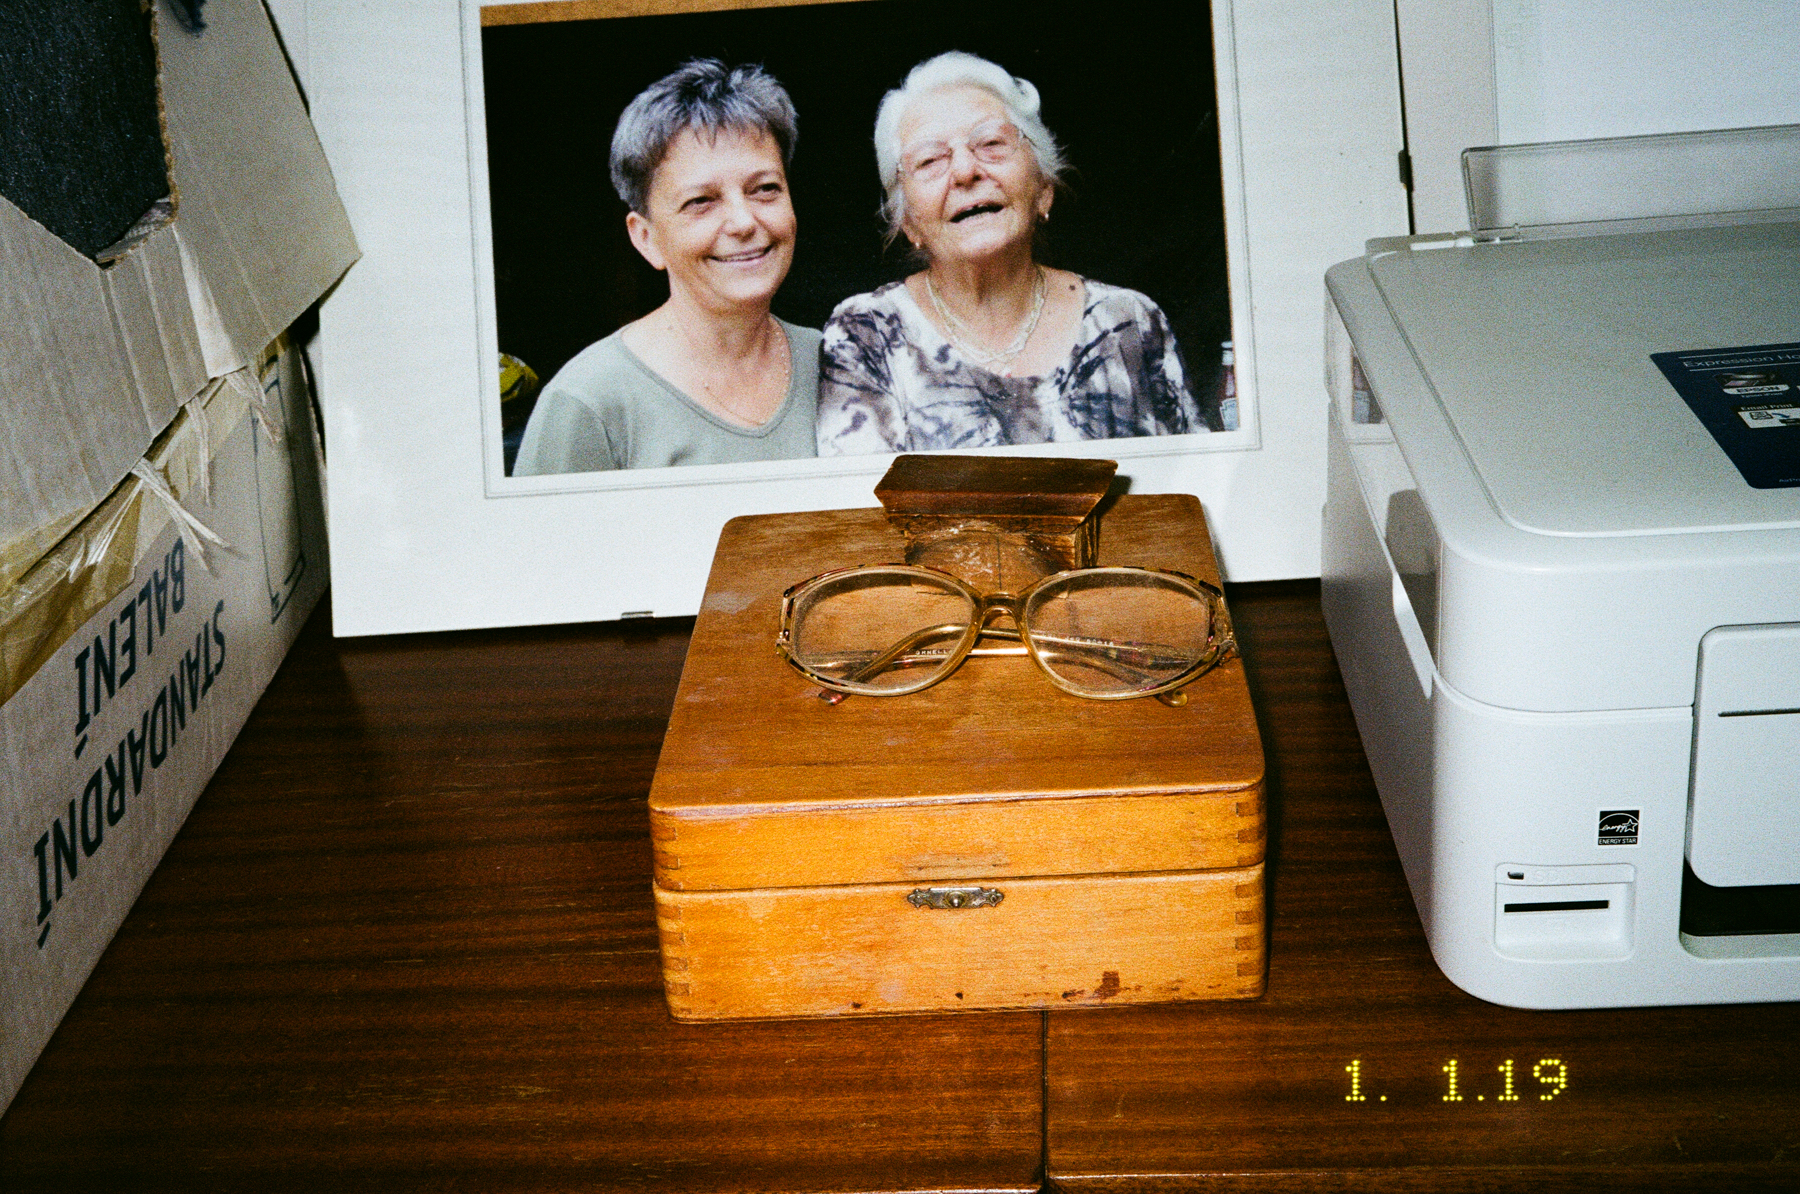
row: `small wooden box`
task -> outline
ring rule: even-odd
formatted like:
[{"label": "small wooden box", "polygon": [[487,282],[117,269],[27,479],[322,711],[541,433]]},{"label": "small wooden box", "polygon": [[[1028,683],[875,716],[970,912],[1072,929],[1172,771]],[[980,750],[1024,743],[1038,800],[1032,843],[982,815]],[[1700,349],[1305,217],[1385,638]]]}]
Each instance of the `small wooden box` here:
[{"label": "small wooden box", "polygon": [[[944,682],[912,696],[827,701],[775,651],[782,591],[828,568],[899,561],[906,545],[878,508],[736,518],[724,528],[650,794],[656,897],[667,1000],[677,1020],[704,1020],[1078,1006],[1258,997],[1265,979],[1263,753],[1240,662],[1234,658],[1192,684],[1180,709],[1149,699],[1094,702],[1062,693],[1024,657],[972,658]],[[1217,583],[1218,573],[1199,502],[1188,495],[1122,497],[1101,523],[1100,563],[1172,568]],[[970,899],[929,893],[949,886],[1002,893]]]}]

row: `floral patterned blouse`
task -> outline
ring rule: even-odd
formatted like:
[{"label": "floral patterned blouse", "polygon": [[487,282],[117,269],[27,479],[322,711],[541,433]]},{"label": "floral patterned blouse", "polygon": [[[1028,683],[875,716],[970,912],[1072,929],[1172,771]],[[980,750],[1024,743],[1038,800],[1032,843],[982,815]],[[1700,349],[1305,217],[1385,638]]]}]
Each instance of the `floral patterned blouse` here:
[{"label": "floral patterned blouse", "polygon": [[901,281],[841,302],[824,328],[817,434],[819,455],[867,454],[1191,433],[1210,430],[1187,384],[1172,330],[1162,309],[1137,291],[1085,280],[1083,316],[1069,357],[1047,376],[1007,378],[970,363],[927,319]]}]

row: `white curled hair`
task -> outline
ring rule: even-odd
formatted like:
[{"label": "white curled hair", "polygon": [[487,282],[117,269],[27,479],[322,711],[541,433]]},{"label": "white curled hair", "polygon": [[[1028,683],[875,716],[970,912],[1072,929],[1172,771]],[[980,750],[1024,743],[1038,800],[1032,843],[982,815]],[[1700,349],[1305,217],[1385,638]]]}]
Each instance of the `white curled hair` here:
[{"label": "white curled hair", "polygon": [[1037,88],[1028,81],[1011,75],[999,65],[964,51],[949,51],[915,65],[899,88],[888,91],[878,109],[874,137],[878,169],[884,192],[882,206],[889,242],[899,235],[906,216],[904,191],[900,180],[900,123],[911,103],[926,93],[956,86],[975,86],[997,97],[1032,151],[1040,176],[1052,185],[1058,185],[1067,166],[1062,150],[1040,116],[1040,97]]}]

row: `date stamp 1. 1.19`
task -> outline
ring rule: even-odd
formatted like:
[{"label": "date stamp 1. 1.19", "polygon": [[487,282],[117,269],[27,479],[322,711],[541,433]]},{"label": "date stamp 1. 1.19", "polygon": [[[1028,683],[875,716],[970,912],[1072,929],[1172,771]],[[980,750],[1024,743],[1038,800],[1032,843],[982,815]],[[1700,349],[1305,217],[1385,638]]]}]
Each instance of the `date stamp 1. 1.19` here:
[{"label": "date stamp 1. 1.19", "polygon": [[[1508,1057],[1492,1067],[1466,1071],[1458,1058],[1448,1058],[1442,1066],[1435,1088],[1438,1100],[1444,1104],[1494,1103],[1503,1105],[1551,1102],[1568,1093],[1570,1082],[1569,1066],[1561,1058],[1547,1057],[1524,1063]],[[1352,1104],[1387,1103],[1391,1094],[1381,1072],[1355,1057],[1342,1068],[1349,1082],[1343,1101]],[[1391,1085],[1394,1091],[1404,1091],[1417,1099],[1422,1093],[1418,1082],[1404,1081]]]}]

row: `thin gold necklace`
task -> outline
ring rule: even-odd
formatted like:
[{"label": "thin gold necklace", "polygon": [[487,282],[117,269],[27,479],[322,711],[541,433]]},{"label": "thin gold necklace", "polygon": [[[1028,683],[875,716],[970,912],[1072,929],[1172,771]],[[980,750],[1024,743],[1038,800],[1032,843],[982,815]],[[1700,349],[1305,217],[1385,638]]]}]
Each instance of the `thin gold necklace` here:
[{"label": "thin gold necklace", "polygon": [[1007,347],[998,351],[987,351],[974,345],[975,334],[950,311],[939,295],[927,270],[925,281],[928,293],[952,343],[974,363],[985,368],[994,364],[1008,363],[1022,353],[1039,323],[1046,298],[1047,286],[1043,269],[1038,265],[1035,272],[1032,308],[1018,335]]},{"label": "thin gold necklace", "polygon": [[[791,382],[792,350],[784,326],[771,314],[769,318],[781,341],[780,363],[781,367],[781,379],[779,388],[776,392],[780,396],[774,409],[779,410],[786,397]],[[719,395],[705,378],[699,378],[701,388],[718,408],[746,427],[759,427],[768,420],[753,421],[734,405]],[[682,335],[692,346],[692,339],[683,327]]]}]

